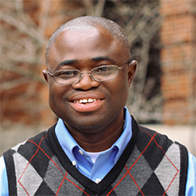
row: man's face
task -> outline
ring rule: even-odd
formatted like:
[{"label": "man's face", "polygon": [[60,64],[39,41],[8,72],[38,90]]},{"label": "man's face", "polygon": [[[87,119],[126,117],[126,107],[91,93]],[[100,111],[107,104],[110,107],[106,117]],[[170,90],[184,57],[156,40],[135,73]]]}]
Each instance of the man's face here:
[{"label": "man's face", "polygon": [[[127,64],[124,69],[120,70],[118,75],[116,78],[106,81],[101,82],[93,81],[88,74],[84,74],[82,80],[76,84],[66,85],[59,84],[55,82],[54,78],[44,74],[45,77],[49,85],[49,104],[54,113],[59,117],[64,120],[65,124],[69,127],[86,132],[90,132],[95,133],[100,130],[112,125],[121,118],[123,121],[123,109],[127,99],[128,93],[128,89],[132,79],[130,79],[134,73],[134,68],[130,69]],[[74,30],[66,30],[59,35],[49,54],[48,69],[52,72],[69,68],[72,69],[77,69],[81,71],[90,71],[92,68],[103,65],[114,65],[121,66],[126,63],[129,59],[128,55],[122,44],[112,37],[106,30],[102,29],[92,28],[90,32],[81,32]],[[93,101],[92,103],[84,103],[86,100]],[[57,65],[64,61],[63,65],[59,66]]]}]

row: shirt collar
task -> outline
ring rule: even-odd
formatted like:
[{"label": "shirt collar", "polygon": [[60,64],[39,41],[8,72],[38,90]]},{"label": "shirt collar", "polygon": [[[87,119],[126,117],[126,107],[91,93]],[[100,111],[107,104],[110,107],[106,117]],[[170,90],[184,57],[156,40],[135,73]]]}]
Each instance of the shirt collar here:
[{"label": "shirt collar", "polygon": [[71,161],[75,160],[73,153],[73,149],[78,146],[79,148],[79,146],[75,140],[71,135],[67,129],[62,119],[59,118],[59,119],[55,128],[55,133],[60,144],[66,154],[70,160]]},{"label": "shirt collar", "polygon": [[[70,160],[71,161],[75,160],[75,158],[73,152],[74,148],[76,147],[84,151],[75,140],[71,135],[64,124],[63,120],[61,119],[59,119],[55,128],[55,132],[58,140],[61,146],[66,154]],[[130,140],[132,136],[132,128],[131,117],[127,108],[125,106],[125,115],[124,119],[125,121],[123,129],[124,129],[123,132],[116,142],[112,145],[110,149],[106,150],[108,151],[113,149],[116,148],[118,149],[118,153],[116,155],[115,162],[118,160],[125,148]]]},{"label": "shirt collar", "polygon": [[117,161],[123,152],[130,140],[132,136],[132,125],[131,121],[132,121],[131,117],[127,108],[125,106],[124,110],[125,108],[125,115],[124,120],[125,122],[123,127],[123,131],[121,135],[118,139],[112,146],[111,148],[114,148],[112,147],[116,146],[118,150],[117,156],[116,154],[115,162],[117,162]]}]

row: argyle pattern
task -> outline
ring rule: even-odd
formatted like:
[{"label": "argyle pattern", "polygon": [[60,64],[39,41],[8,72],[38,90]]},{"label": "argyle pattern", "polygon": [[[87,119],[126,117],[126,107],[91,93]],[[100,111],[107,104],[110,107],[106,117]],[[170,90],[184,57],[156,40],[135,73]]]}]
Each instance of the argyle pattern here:
[{"label": "argyle pattern", "polygon": [[[110,191],[115,191],[116,195],[121,195],[121,188],[119,189],[121,183],[124,188],[123,189],[127,192],[123,195],[169,195],[178,195],[179,180],[180,160],[179,148],[177,144],[172,143],[165,153],[164,149],[157,143],[155,137],[157,133],[156,132],[153,136],[149,135],[151,138],[148,142],[145,148],[141,148],[141,146],[136,145],[121,174],[113,184],[113,189]],[[152,146],[154,147],[156,146],[159,152],[149,151]],[[146,156],[149,152],[152,156]],[[155,163],[157,159],[162,161]],[[148,135],[148,132],[145,133]]]},{"label": "argyle pattern", "polygon": [[[56,157],[52,155],[48,149],[43,149],[42,146],[48,136],[45,132],[37,137],[42,136],[40,141],[36,143],[36,140],[29,140],[21,144],[25,146],[20,146],[20,144],[15,147],[11,149],[14,153],[13,154],[13,158],[16,171],[17,190],[17,195],[21,196],[30,195],[28,196],[35,195],[79,195],[83,192],[83,187],[79,187],[77,181],[75,181],[61,165]],[[33,154],[28,154],[28,149],[32,149]],[[44,163],[44,164],[37,162],[38,160]],[[78,187],[77,189],[74,187]],[[21,147],[26,147],[24,148]]]},{"label": "argyle pattern", "polygon": [[122,196],[137,195],[154,195],[171,196],[183,194],[184,188],[180,193],[180,187],[185,186],[186,178],[186,168],[182,174],[182,160],[181,162],[182,155],[181,146],[178,144],[173,142],[166,137],[145,128],[138,128],[137,134],[134,133],[130,142],[117,163],[114,167],[101,182],[97,184],[81,174],[71,163],[63,152],[54,135],[54,127],[47,132],[43,132],[35,137],[15,146],[4,154],[7,169],[9,185],[9,191],[10,195],[16,195],[21,196],[30,195],[28,196],[37,195],[61,195],[75,196],[84,195],[118,195]]}]

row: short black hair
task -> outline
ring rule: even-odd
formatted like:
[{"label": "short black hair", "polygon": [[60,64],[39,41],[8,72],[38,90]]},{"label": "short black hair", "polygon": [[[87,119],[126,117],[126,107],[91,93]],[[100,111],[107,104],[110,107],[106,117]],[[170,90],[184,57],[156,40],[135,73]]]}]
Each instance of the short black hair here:
[{"label": "short black hair", "polygon": [[118,24],[113,21],[102,17],[94,16],[83,16],[71,20],[63,24],[55,30],[53,34],[51,36],[48,43],[45,54],[46,65],[47,65],[49,54],[49,52],[51,48],[55,42],[60,33],[66,30],[73,29],[79,31],[83,31],[81,32],[88,31],[93,28],[91,27],[96,27],[100,26],[107,30],[110,34],[120,42],[121,42],[127,51],[130,59],[130,51],[129,44],[127,38],[127,37],[124,31]]}]

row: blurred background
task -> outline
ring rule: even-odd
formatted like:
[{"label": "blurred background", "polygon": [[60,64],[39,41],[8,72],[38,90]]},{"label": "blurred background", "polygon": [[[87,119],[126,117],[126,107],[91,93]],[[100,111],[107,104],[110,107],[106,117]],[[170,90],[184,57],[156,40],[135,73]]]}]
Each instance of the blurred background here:
[{"label": "blurred background", "polygon": [[50,111],[48,104],[48,87],[43,78],[41,72],[45,68],[44,55],[48,39],[57,27],[69,20],[80,16],[91,15],[102,16],[113,20],[119,24],[125,31],[127,35],[132,55],[132,59],[136,59],[139,63],[136,75],[130,91],[127,106],[132,115],[137,119],[139,123],[163,133],[187,146],[189,150],[192,154],[196,155],[196,0],[123,0],[119,1],[115,0],[0,0],[0,7],[0,118],[1,128],[0,137],[0,157],[5,150],[18,143],[46,129],[56,122],[57,117]]}]

